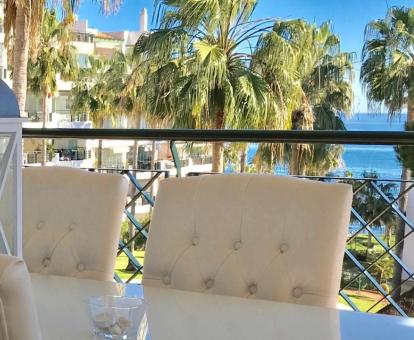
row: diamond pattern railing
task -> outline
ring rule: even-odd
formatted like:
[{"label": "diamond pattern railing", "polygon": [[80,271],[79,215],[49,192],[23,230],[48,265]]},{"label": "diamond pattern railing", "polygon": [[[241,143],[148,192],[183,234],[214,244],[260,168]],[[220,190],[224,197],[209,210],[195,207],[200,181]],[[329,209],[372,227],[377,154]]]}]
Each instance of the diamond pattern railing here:
[{"label": "diamond pattern railing", "polygon": [[[411,269],[397,253],[398,248],[414,233],[414,224],[398,206],[398,202],[414,188],[414,181],[388,180],[376,178],[365,178],[359,179],[334,177],[304,177],[309,179],[333,182],[345,182],[353,185],[354,191],[354,197],[350,230],[345,253],[342,284],[339,294],[342,298],[352,309],[367,312],[377,312],[405,316],[414,315],[414,309],[401,302],[406,295],[414,305],[414,290],[411,297],[411,292],[414,273]],[[404,235],[401,239],[396,239],[397,228],[405,228]],[[391,229],[391,239],[386,240],[386,229]],[[368,301],[371,296],[371,304],[357,302],[362,298]],[[402,294],[395,294],[402,289]],[[365,287],[361,287],[361,280]]]},{"label": "diamond pattern railing", "polygon": [[[115,281],[128,283],[137,280],[138,276],[142,275],[143,265],[142,261],[137,258],[134,253],[136,242],[141,238],[144,244],[148,236],[148,230],[151,219],[149,213],[147,219],[143,222],[138,219],[134,212],[136,206],[147,206],[151,210],[154,205],[154,198],[151,193],[151,189],[160,178],[169,178],[169,171],[163,170],[128,170],[106,169],[96,169],[92,168],[88,171],[95,171],[108,173],[112,172],[116,172],[121,174],[128,178],[130,185],[129,193],[124,212],[127,220],[132,232],[126,240],[120,238],[118,248],[117,257],[126,256],[127,262],[127,268],[117,268],[123,271],[122,278],[117,271],[114,275]],[[141,204],[139,204],[138,200],[141,200]]]}]

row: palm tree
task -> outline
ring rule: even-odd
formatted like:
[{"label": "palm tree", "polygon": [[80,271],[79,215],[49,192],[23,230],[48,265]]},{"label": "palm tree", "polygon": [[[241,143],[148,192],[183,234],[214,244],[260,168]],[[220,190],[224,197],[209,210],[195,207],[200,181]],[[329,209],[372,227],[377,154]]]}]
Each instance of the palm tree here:
[{"label": "palm tree", "polygon": [[[70,97],[72,102],[71,110],[72,114],[87,114],[97,128],[102,128],[105,119],[110,119],[114,120],[122,116],[139,113],[137,117],[133,117],[139,122],[141,119],[141,110],[134,87],[127,88],[127,84],[131,83],[131,69],[134,65],[131,60],[131,57],[120,52],[116,52],[110,60],[93,56],[89,56],[89,67],[80,70],[80,76],[72,88]],[[100,139],[98,150],[98,156],[97,165],[99,169],[102,165],[102,142]]]},{"label": "palm tree", "polygon": [[[37,46],[39,35],[39,31],[42,25],[43,13],[47,0],[5,0],[5,18],[4,22],[5,36],[5,43],[13,52],[13,89],[16,95],[20,111],[25,113],[25,109],[27,86],[27,68],[29,56],[29,49],[31,49],[31,56],[35,56],[38,50]],[[61,0],[60,3],[66,12],[70,22],[73,18],[72,13],[78,8],[80,0]],[[99,2],[103,11],[107,13],[117,9],[122,0],[100,0]]]},{"label": "palm tree", "polygon": [[[289,124],[287,128],[297,130],[330,129],[345,129],[340,119],[341,113],[350,113],[353,97],[352,86],[353,54],[341,52],[339,37],[332,33],[331,25],[327,22],[319,26],[308,23],[303,20],[276,21],[272,31],[262,36],[258,42],[258,47],[254,59],[254,67],[266,79],[275,95],[280,96],[288,109],[289,117]],[[321,155],[322,148],[318,147],[317,154],[313,150],[316,146],[309,146],[297,144],[284,149],[284,160],[287,156],[291,174],[306,174],[306,165],[318,154]],[[265,158],[275,161],[282,158],[281,148],[272,148],[277,151],[281,154]],[[260,153],[269,154],[270,147],[264,145],[258,150],[260,159]],[[332,151],[331,155],[340,153],[338,148],[329,146],[325,149]]]},{"label": "palm tree", "polygon": [[[384,105],[388,110],[388,114],[392,117],[400,113],[402,109],[406,107],[408,112],[407,121],[410,122],[414,120],[414,55],[413,51],[414,41],[414,8],[398,7],[392,7],[388,12],[385,18],[373,21],[368,24],[365,31],[365,42],[362,55],[361,80],[364,85],[366,95],[373,107],[380,108]],[[393,280],[393,297],[399,300],[402,269],[399,264],[395,262]],[[404,221],[400,220],[396,233],[396,241],[398,245],[395,250],[396,255],[401,257],[403,252],[403,243],[405,227]],[[408,187],[405,181],[410,177],[409,169],[404,167],[401,174],[402,181],[399,192],[404,193]],[[399,202],[400,211],[405,212],[407,207],[407,195],[403,195]]]},{"label": "palm tree", "polygon": [[[76,77],[78,69],[76,55],[76,49],[70,43],[72,33],[70,28],[66,24],[59,21],[54,11],[46,10],[43,15],[42,26],[40,30],[40,36],[38,45],[39,51],[34,58],[29,60],[28,69],[28,89],[33,93],[42,96],[43,104],[43,128],[45,128],[49,113],[48,110],[48,103],[52,96],[58,89],[58,78],[65,80],[71,80]],[[46,165],[47,155],[47,149],[46,140],[43,140],[42,155],[42,165]]]},{"label": "palm tree", "polygon": [[[176,1],[160,0],[157,8],[159,28],[150,35],[142,37],[136,44],[135,54],[139,56],[145,55],[149,63],[146,86],[141,92],[147,107],[147,112],[159,122],[174,127],[187,128],[222,129],[226,127],[257,127],[264,119],[273,120],[275,126],[282,127],[276,121],[276,112],[281,113],[278,121],[284,121],[283,115],[284,109],[277,97],[272,95],[268,84],[251,68],[252,52],[248,48],[260,34],[270,28],[271,20],[252,21],[251,18],[256,4],[256,0],[180,0]],[[213,143],[213,171],[218,172],[223,170],[223,143]]]},{"label": "palm tree", "polygon": [[[80,74],[79,78],[74,84],[71,90],[70,97],[72,103],[71,110],[71,114],[87,114],[89,119],[91,120],[96,128],[102,128],[104,123],[104,118],[112,118],[114,102],[114,92],[108,90],[108,74],[110,67],[110,62],[106,59],[90,56],[88,59],[89,67],[80,70]],[[102,140],[98,140],[97,163],[97,167],[102,168]]]}]

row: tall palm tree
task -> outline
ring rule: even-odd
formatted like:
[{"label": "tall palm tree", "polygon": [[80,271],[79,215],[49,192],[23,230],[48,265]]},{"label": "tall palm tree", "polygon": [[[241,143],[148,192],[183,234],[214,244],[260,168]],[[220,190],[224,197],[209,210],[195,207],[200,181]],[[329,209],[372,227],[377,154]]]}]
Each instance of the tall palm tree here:
[{"label": "tall palm tree", "polygon": [[[362,55],[361,80],[364,85],[366,96],[374,108],[380,108],[384,106],[388,109],[388,114],[392,117],[401,112],[402,108],[407,108],[407,122],[414,122],[414,8],[398,7],[392,7],[388,12],[385,18],[373,21],[368,24],[365,31],[365,42]],[[398,245],[395,250],[396,255],[401,257],[403,252],[405,224],[401,219],[396,231],[396,241]],[[395,262],[393,280],[394,298],[399,299],[401,290],[400,288],[402,269],[399,264]],[[410,178],[410,171],[404,167],[402,171],[400,192],[403,193],[407,188],[406,180]],[[399,202],[400,209],[405,213],[407,206],[407,195],[403,195]]]},{"label": "tall palm tree", "polygon": [[4,22],[5,36],[5,43],[13,52],[13,89],[17,98],[20,111],[25,113],[25,109],[27,86],[27,67],[30,46],[33,50],[36,43],[34,37],[38,37],[38,33],[41,26],[43,15],[43,11],[46,0],[5,0],[5,18]]},{"label": "tall palm tree", "polygon": [[[36,55],[36,57],[29,60],[28,71],[28,89],[33,93],[42,96],[43,106],[43,127],[45,129],[49,114],[48,110],[49,106],[48,103],[58,89],[58,78],[65,80],[72,80],[77,76],[78,66],[77,68],[76,49],[70,43],[72,32],[68,25],[59,21],[54,11],[46,10],[43,15],[42,26],[39,33],[40,36],[38,45],[39,51]],[[47,151],[46,140],[43,140],[42,157],[42,165],[46,165],[47,155]]]},{"label": "tall palm tree", "polygon": [[[13,58],[13,89],[16,95],[20,111],[25,113],[25,109],[27,86],[27,68],[29,56],[29,49],[32,50],[31,56],[35,56],[38,49],[37,45],[39,37],[39,31],[42,24],[43,13],[47,0],[5,0],[5,18],[4,22],[5,36],[5,44],[12,50]],[[69,19],[73,21],[73,13],[79,6],[81,0],[60,0],[60,3],[65,10]],[[101,6],[102,10],[107,13],[117,9],[123,0],[99,0],[98,2]]]},{"label": "tall palm tree", "polygon": [[[254,67],[266,80],[270,85],[273,93],[281,97],[288,109],[289,119],[289,124],[287,128],[297,130],[330,129],[345,129],[340,122],[341,113],[350,113],[353,97],[352,86],[353,54],[341,52],[339,37],[333,34],[330,23],[325,23],[319,26],[299,20],[277,21],[274,25],[272,31],[262,36],[258,42],[258,47],[254,59]],[[305,174],[306,165],[313,157],[313,147],[299,144],[295,144],[284,150],[289,159],[290,174]],[[269,154],[269,146],[264,145],[257,151]],[[282,157],[275,155],[267,158],[274,161]],[[272,148],[280,153],[280,148]],[[319,152],[323,150],[319,148]]]},{"label": "tall palm tree", "polygon": [[[159,28],[150,35],[142,37],[136,44],[135,54],[140,56],[145,55],[150,64],[147,76],[146,86],[141,93],[145,98],[148,114],[153,116],[158,121],[174,127],[187,128],[222,129],[228,127],[256,127],[262,119],[276,120],[276,112],[281,113],[279,120],[284,120],[283,115],[284,109],[276,96],[272,96],[268,84],[251,68],[252,52],[249,47],[261,33],[271,28],[271,20],[255,21],[251,19],[257,0],[160,0],[157,7]],[[213,143],[213,171],[218,172],[223,171],[223,143]]]}]

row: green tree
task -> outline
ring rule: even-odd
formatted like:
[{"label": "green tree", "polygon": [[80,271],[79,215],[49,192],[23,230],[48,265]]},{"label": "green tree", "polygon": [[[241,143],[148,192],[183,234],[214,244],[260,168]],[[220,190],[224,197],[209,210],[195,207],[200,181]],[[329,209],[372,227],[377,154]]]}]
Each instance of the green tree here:
[{"label": "green tree", "polygon": [[[39,51],[34,58],[29,60],[28,69],[28,89],[33,93],[42,97],[43,107],[43,115],[42,117],[43,127],[45,129],[49,114],[48,109],[48,104],[58,89],[58,78],[65,80],[73,80],[77,75],[78,70],[76,59],[76,49],[69,43],[72,35],[70,27],[66,24],[59,21],[55,12],[46,10],[43,15],[42,26],[40,29],[40,35],[38,45]],[[45,165],[47,160],[47,146],[46,140],[43,140],[42,155],[42,165]]]},{"label": "green tree", "polygon": [[[111,59],[107,59],[100,57],[90,56],[88,60],[89,62],[89,67],[81,69],[79,78],[74,84],[70,96],[72,103],[71,114],[87,114],[89,118],[93,123],[96,128],[103,128],[104,120],[107,119],[115,120],[123,115],[128,111],[132,111],[134,107],[131,97],[124,96],[122,99],[121,94],[125,87],[126,80],[128,76],[129,60],[122,52],[116,52]],[[98,148],[97,165],[98,168],[102,167],[102,142],[100,139]]]},{"label": "green tree", "polygon": [[[410,145],[401,145],[395,147],[399,161],[403,164],[403,166],[410,170],[412,174],[414,171],[414,146]],[[405,126],[405,130],[408,131],[413,132],[414,130],[414,121],[410,121],[412,122],[406,122]]]},{"label": "green tree", "polygon": [[[406,107],[408,112],[407,121],[410,122],[414,120],[414,55],[413,51],[414,45],[414,8],[398,7],[392,7],[388,12],[385,18],[372,21],[366,26],[365,35],[365,43],[363,49],[363,61],[361,69],[361,80],[364,85],[366,95],[373,108],[381,109],[384,105],[391,117],[399,113]],[[393,297],[398,300],[400,296],[400,289],[402,269],[399,264],[395,262],[393,280],[392,284],[393,290]],[[398,244],[394,253],[401,258],[404,247],[404,237],[405,223],[401,220],[396,231],[396,240]],[[409,169],[403,168],[401,177],[403,181],[400,188],[401,193],[405,192],[407,188],[406,180],[410,177]],[[400,209],[405,213],[407,206],[407,195],[403,195],[399,202]]]},{"label": "green tree", "polygon": [[[145,97],[147,112],[159,122],[173,127],[186,128],[222,129],[228,127],[259,127],[264,119],[276,121],[277,114],[286,111],[276,96],[272,95],[268,85],[257,72],[251,68],[252,54],[249,48],[260,34],[270,28],[269,21],[252,21],[251,18],[256,4],[256,0],[181,0],[175,1],[161,0],[157,7],[159,29],[138,41],[135,50],[136,55],[145,55],[150,64],[146,82],[147,86],[141,94]],[[223,170],[223,143],[213,143],[213,171],[218,172]],[[274,122],[273,127],[283,127]]]},{"label": "green tree", "polygon": [[[38,32],[42,26],[43,12],[47,1],[43,0],[5,0],[5,18],[4,22],[5,36],[5,43],[13,52],[13,89],[16,95],[19,107],[21,112],[25,112],[25,108],[27,87],[27,69],[29,57],[29,50],[31,50],[31,57],[35,56],[38,50]],[[73,14],[79,5],[81,0],[62,0],[59,2],[55,2],[61,4],[66,13],[68,23],[73,22]],[[107,13],[117,9],[122,0],[99,0],[97,1],[101,6],[102,10]]]},{"label": "green tree", "polygon": [[[325,23],[320,26],[308,23],[303,20],[276,21],[272,31],[264,35],[259,39],[257,51],[254,60],[254,67],[264,78],[269,83],[273,93],[281,98],[287,107],[289,116],[287,128],[295,130],[332,129],[345,129],[340,117],[342,113],[349,113],[352,105],[353,95],[351,82],[353,71],[353,54],[341,52],[339,36],[333,34],[330,23]],[[310,173],[318,172],[316,161],[323,159],[317,156],[326,155],[332,162],[324,164],[320,171],[327,171],[339,163],[332,156],[341,154],[340,148],[332,146],[312,146],[300,144],[294,144],[282,149],[264,145],[259,148],[257,161],[263,153],[263,159],[274,161],[288,162],[290,174],[306,174],[307,165],[311,166]],[[269,158],[269,152],[280,152]]]}]

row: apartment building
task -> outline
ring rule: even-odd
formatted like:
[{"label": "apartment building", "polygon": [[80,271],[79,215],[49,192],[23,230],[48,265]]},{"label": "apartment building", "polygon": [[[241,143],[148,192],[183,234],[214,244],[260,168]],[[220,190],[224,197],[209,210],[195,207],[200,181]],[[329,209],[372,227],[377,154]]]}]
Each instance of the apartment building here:
[{"label": "apartment building", "polygon": [[[89,26],[88,20],[76,19],[73,25],[74,36],[72,44],[76,48],[78,64],[84,68],[88,67],[88,57],[93,55],[111,58],[116,51],[121,51],[125,53],[134,46],[140,35],[148,31],[148,16],[146,8],[140,12],[137,22],[137,31],[102,32]],[[70,111],[71,105],[69,95],[74,83],[58,79],[58,91],[47,103],[50,112],[46,128],[92,128],[93,124],[88,118],[86,114],[72,115]],[[57,164],[90,167],[94,166],[96,162],[96,150],[98,146],[96,141],[86,141],[76,140],[64,141],[54,140],[51,149],[50,161]],[[104,140],[102,148],[104,165],[112,167],[126,166],[133,143],[129,141],[123,141],[107,143]],[[23,124],[27,127],[38,128],[42,127],[42,97],[29,93],[27,97],[26,108],[30,121]],[[38,163],[40,159],[40,146],[37,141],[32,140],[25,143],[25,163]],[[117,121],[109,120],[104,122],[104,127],[128,127],[128,118],[120,117]]]}]

